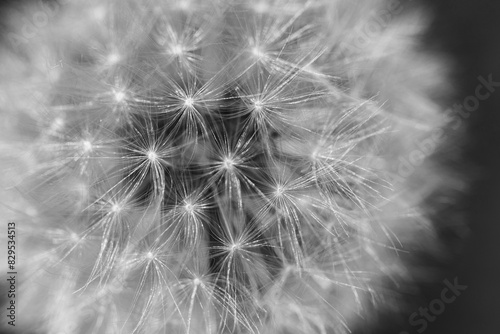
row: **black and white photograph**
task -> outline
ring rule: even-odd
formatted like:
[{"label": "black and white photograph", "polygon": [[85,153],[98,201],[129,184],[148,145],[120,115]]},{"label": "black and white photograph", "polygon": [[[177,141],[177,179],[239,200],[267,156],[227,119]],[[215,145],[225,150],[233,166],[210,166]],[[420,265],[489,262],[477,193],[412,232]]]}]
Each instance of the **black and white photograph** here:
[{"label": "black and white photograph", "polygon": [[499,334],[500,329],[500,1],[490,0],[13,0],[0,2],[0,334]]}]

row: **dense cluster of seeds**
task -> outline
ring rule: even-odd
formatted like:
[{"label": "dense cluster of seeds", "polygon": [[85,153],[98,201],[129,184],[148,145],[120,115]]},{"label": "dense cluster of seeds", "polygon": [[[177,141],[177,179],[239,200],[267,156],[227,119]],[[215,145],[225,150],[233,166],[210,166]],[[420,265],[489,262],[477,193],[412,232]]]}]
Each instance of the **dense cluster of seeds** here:
[{"label": "dense cluster of seeds", "polygon": [[[409,196],[390,174],[397,173],[397,156],[440,124],[436,108],[425,94],[438,83],[435,62],[413,54],[411,35],[420,29],[417,25],[389,22],[367,37],[365,25],[388,6],[382,1],[307,0],[243,1],[104,1],[47,3],[51,8],[50,24],[38,30],[36,38],[27,42],[20,36],[12,36],[17,54],[4,63],[18,69],[6,92],[7,99],[18,99],[3,110],[6,133],[3,137],[6,175],[14,175],[9,182],[19,194],[17,220],[26,242],[23,259],[27,280],[21,312],[31,315],[19,325],[49,333],[348,333],[369,305],[384,304],[383,276],[402,282],[409,272],[400,262],[397,255],[429,225],[414,206],[416,196]],[[361,35],[368,43],[357,45]]]}]

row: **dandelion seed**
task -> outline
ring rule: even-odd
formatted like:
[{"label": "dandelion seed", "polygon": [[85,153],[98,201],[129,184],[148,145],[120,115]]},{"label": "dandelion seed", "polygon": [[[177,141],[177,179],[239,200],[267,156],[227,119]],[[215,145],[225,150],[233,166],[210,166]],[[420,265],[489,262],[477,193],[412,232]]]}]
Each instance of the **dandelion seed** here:
[{"label": "dandelion seed", "polygon": [[70,235],[70,240],[75,244],[79,244],[77,243],[81,240],[79,235],[77,233],[73,232],[71,232]]},{"label": "dandelion seed", "polygon": [[84,140],[82,143],[83,148],[84,152],[88,153],[88,152],[92,151],[93,147],[92,143],[89,141],[88,140]]},{"label": "dandelion seed", "polygon": [[117,53],[111,53],[106,59],[108,65],[114,65],[118,63],[121,59],[121,56]]},{"label": "dandelion seed", "polygon": [[105,6],[97,6],[93,8],[92,8],[90,12],[90,16],[93,20],[98,21],[102,21],[105,19],[107,12]]},{"label": "dandelion seed", "polygon": [[187,98],[186,98],[184,102],[184,106],[188,108],[192,108],[194,103],[194,102],[193,98],[189,97]]},{"label": "dandelion seed", "polygon": [[265,57],[265,52],[259,47],[256,46],[252,48],[252,54],[259,59]]},{"label": "dandelion seed", "polygon": [[314,162],[318,160],[319,159],[320,149],[318,148],[314,148],[311,152],[310,156],[312,161]]},{"label": "dandelion seed", "polygon": [[125,93],[121,91],[116,91],[118,92],[114,92],[114,95],[115,101],[120,102],[124,101],[124,100],[126,96],[126,94]]},{"label": "dandelion seed", "polygon": [[178,4],[179,8],[185,11],[187,11],[191,9],[191,2],[187,0],[182,0],[178,2]]},{"label": "dandelion seed", "polygon": [[50,127],[50,133],[56,133],[63,129],[65,123],[63,118],[59,117],[55,118]]},{"label": "dandelion seed", "polygon": [[[408,40],[421,26],[412,22],[411,29],[394,19],[364,48],[343,48],[356,31],[389,0],[260,0],[246,2],[238,0],[181,0],[177,1],[91,0],[91,4],[67,3],[47,27],[37,26],[37,39],[27,48],[0,48],[5,81],[1,114],[6,120],[0,140],[1,166],[8,165],[0,172],[1,206],[18,224],[29,243],[19,243],[19,254],[29,254],[21,264],[38,268],[41,257],[48,266],[22,281],[19,313],[27,314],[19,331],[40,328],[42,332],[149,333],[337,333],[358,332],[356,320],[377,318],[365,313],[385,306],[388,277],[405,290],[405,276],[412,277],[412,268],[401,268],[405,259],[397,255],[402,247],[412,249],[410,239],[433,228],[417,208],[412,215],[405,214],[437,185],[413,185],[409,192],[405,181],[391,189],[384,180],[384,170],[399,163],[412,141],[424,138],[438,128],[436,103],[425,93],[437,93],[433,68],[443,68],[429,56],[421,65]],[[6,22],[10,37],[26,35],[21,19]],[[45,56],[66,62],[47,72]],[[24,102],[24,91],[35,91],[37,104]],[[42,287],[53,281],[65,288],[58,293]],[[31,258],[30,244],[44,255]],[[10,175],[20,184],[11,188]],[[8,189],[20,190],[9,196]]]},{"label": "dandelion seed", "polygon": [[227,170],[231,170],[235,164],[235,161],[230,157],[225,157],[223,163],[223,167]]},{"label": "dandelion seed", "polygon": [[255,102],[254,100],[254,106],[255,110],[259,111],[260,112],[263,108],[263,104],[260,100],[256,100]]},{"label": "dandelion seed", "polygon": [[184,52],[184,48],[180,45],[173,45],[171,48],[171,53],[178,56],[182,55]]}]

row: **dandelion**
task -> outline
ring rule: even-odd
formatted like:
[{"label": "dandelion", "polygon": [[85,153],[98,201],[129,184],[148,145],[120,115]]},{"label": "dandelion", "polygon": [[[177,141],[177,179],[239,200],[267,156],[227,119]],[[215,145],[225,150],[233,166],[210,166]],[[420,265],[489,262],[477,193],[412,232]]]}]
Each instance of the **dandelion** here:
[{"label": "dandelion", "polygon": [[[365,24],[370,14],[389,5],[385,0],[271,0],[248,3],[241,1],[140,1],[88,0],[61,4],[46,26],[38,28],[36,39],[2,48],[2,107],[0,195],[3,216],[16,221],[20,232],[18,271],[23,274],[16,328],[43,333],[308,333],[349,333],[368,325],[373,308],[388,309],[389,279],[397,286],[412,284],[408,278],[417,270],[398,255],[432,234],[432,226],[421,205],[420,189],[439,185],[393,183],[390,175],[397,169],[398,157],[410,150],[411,144],[443,126],[437,105],[423,92],[438,91],[446,78],[425,68],[443,64],[437,56],[422,64],[423,51],[408,42],[422,29],[398,20],[391,22],[363,48],[349,47],[353,29]],[[44,57],[62,64],[47,70]],[[23,33],[14,21],[7,24],[14,32]],[[389,72],[398,82],[384,82]],[[428,76],[422,88],[421,73]],[[19,15],[35,10],[28,7]]]}]

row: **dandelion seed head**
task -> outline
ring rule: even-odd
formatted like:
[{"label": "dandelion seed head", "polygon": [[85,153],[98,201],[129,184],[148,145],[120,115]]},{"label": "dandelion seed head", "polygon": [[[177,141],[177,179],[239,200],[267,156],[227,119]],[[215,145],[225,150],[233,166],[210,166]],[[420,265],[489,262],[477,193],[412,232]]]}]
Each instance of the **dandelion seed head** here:
[{"label": "dandelion seed head", "polygon": [[197,277],[193,279],[193,285],[195,286],[199,286],[201,284],[201,280]]},{"label": "dandelion seed head", "polygon": [[192,97],[187,97],[184,101],[184,106],[188,108],[192,108],[194,104],[194,101]]},{"label": "dandelion seed head", "polygon": [[253,10],[258,13],[261,14],[266,12],[269,11],[270,7],[267,1],[259,1],[253,5]]}]

